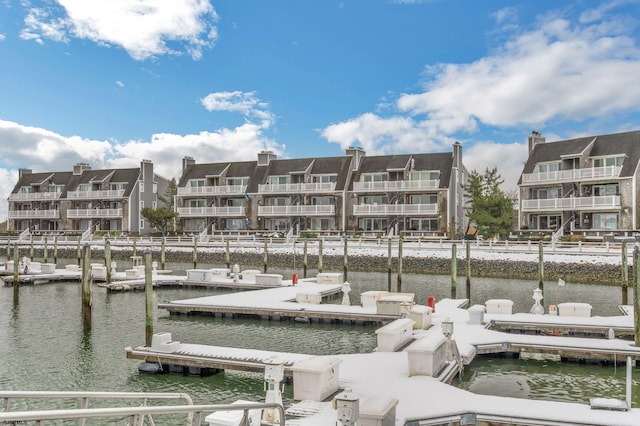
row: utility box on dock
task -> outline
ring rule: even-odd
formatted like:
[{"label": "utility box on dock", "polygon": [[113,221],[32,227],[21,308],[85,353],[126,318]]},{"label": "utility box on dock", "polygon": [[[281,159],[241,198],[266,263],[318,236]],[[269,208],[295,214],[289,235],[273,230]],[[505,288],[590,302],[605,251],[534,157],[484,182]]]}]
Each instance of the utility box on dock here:
[{"label": "utility box on dock", "polygon": [[513,307],[513,301],[506,299],[493,299],[485,301],[486,309],[486,314],[504,314],[511,315]]},{"label": "utility box on dock", "polygon": [[397,399],[372,396],[360,400],[358,426],[396,426],[396,407],[398,403]]},{"label": "utility box on dock", "polygon": [[255,280],[256,284],[268,286],[274,286],[274,287],[282,285],[282,274],[255,274]]},{"label": "utility box on dock", "polygon": [[93,277],[93,278],[101,280],[106,280],[106,266],[102,265],[93,265],[92,263],[91,268],[91,273]]},{"label": "utility box on dock", "polygon": [[433,334],[422,338],[411,344],[406,350],[408,355],[409,367],[409,376],[414,376],[418,375],[427,376],[437,376],[444,366],[446,362],[447,344],[447,340],[443,334]]},{"label": "utility box on dock", "polygon": [[209,282],[213,280],[213,272],[208,269],[186,269],[187,275],[187,281]]},{"label": "utility box on dock", "polygon": [[360,294],[361,302],[362,306],[367,309],[371,309],[376,310],[377,308],[377,302],[378,298],[390,294],[389,292],[385,291],[379,291],[373,290],[371,291],[366,291]]},{"label": "utility box on dock", "polygon": [[344,281],[342,273],[319,273],[316,278],[316,284],[342,284]]},{"label": "utility box on dock", "polygon": [[315,292],[300,292],[296,294],[296,299],[297,303],[301,303],[320,304],[322,300],[322,296],[321,293]]},{"label": "utility box on dock", "polygon": [[375,331],[377,338],[377,351],[382,352],[394,352],[406,344],[411,340],[414,321],[407,318],[402,318],[393,321]]},{"label": "utility box on dock", "polygon": [[256,281],[256,276],[261,273],[261,271],[256,269],[246,269],[248,270],[244,270],[241,272],[242,280],[251,282],[255,283]]},{"label": "utility box on dock", "polygon": [[413,305],[409,310],[407,317],[415,322],[413,329],[427,329],[431,327],[432,323],[432,308],[427,306],[421,305]]},{"label": "utility box on dock", "polygon": [[590,317],[591,315],[592,306],[587,303],[565,302],[567,303],[560,303],[557,305],[558,311],[558,315],[561,316],[586,317]]},{"label": "utility box on dock", "polygon": [[338,390],[339,369],[339,365],[342,361],[336,357],[317,356],[302,360],[290,368],[293,373],[293,387],[295,400],[302,400],[323,401]]},{"label": "utility box on dock", "polygon": [[468,309],[469,317],[469,324],[480,325],[484,325],[484,319],[485,307],[482,305],[473,305]]},{"label": "utility box on dock", "polygon": [[402,304],[405,303],[413,304],[415,295],[412,293],[389,293],[376,299],[376,313],[383,315],[395,315],[400,316],[402,313]]},{"label": "utility box on dock", "polygon": [[51,274],[55,273],[56,265],[55,263],[45,263],[41,264],[41,273],[46,274]]}]

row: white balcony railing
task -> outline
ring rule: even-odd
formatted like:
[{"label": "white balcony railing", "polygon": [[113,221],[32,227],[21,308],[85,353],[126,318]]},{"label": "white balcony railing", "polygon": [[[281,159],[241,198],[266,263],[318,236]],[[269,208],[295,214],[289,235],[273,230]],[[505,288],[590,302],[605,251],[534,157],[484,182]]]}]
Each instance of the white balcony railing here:
[{"label": "white balcony railing", "polygon": [[566,182],[592,180],[599,180],[609,178],[618,178],[622,167],[620,166],[609,166],[605,167],[599,167],[564,170],[550,172],[522,174],[522,184],[534,184],[556,182]]},{"label": "white balcony railing", "polygon": [[259,216],[330,216],[335,214],[335,205],[290,205],[288,206],[263,206],[259,207],[258,212]]},{"label": "white balcony railing", "polygon": [[367,215],[406,215],[429,214],[437,214],[438,210],[438,204],[362,204],[360,205],[354,205],[353,214],[358,216]]},{"label": "white balcony railing", "polygon": [[59,210],[55,209],[51,209],[37,210],[17,210],[9,211],[8,214],[9,219],[60,219],[60,214]]},{"label": "white balcony railing", "polygon": [[546,199],[522,200],[522,211],[551,211],[574,210],[603,209],[621,209],[620,196],[592,196],[590,197],[573,197]]},{"label": "white balcony railing", "polygon": [[124,197],[125,189],[120,190],[100,190],[78,191],[69,191],[67,194],[67,198],[72,199],[115,199]]},{"label": "white balcony railing", "polygon": [[259,193],[266,193],[270,194],[281,193],[285,194],[288,193],[312,193],[331,192],[335,191],[336,183],[334,182],[327,183],[301,183],[279,184],[269,184],[259,185]]},{"label": "white balcony railing", "polygon": [[220,186],[211,186],[189,187],[179,187],[177,190],[177,196],[203,195],[225,195],[242,194],[246,193],[247,187],[246,185],[222,185]]},{"label": "white balcony railing", "polygon": [[81,218],[119,218],[123,216],[123,208],[107,209],[99,209],[71,209],[67,210],[67,217],[72,219]]},{"label": "white balcony railing", "polygon": [[245,216],[245,206],[232,206],[230,207],[188,207],[178,208],[177,211],[180,217],[186,218],[203,217],[230,217]]},{"label": "white balcony railing", "polygon": [[31,193],[18,193],[10,194],[9,201],[31,201],[52,200],[56,200],[60,198],[61,192],[33,192]]},{"label": "white balcony railing", "polygon": [[376,192],[399,191],[412,191],[433,190],[439,188],[440,180],[428,180],[424,181],[418,180],[402,180],[400,181],[389,181],[367,182],[354,182],[353,189],[354,192]]}]

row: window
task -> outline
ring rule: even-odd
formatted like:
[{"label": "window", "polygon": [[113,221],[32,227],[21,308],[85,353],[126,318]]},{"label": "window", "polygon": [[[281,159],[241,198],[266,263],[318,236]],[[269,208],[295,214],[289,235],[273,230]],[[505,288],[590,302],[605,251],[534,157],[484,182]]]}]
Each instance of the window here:
[{"label": "window", "polygon": [[418,195],[410,195],[409,199],[409,203],[412,204],[437,204],[437,195],[433,194],[422,194]]},{"label": "window", "polygon": [[438,223],[437,219],[433,218],[411,218],[409,221],[409,230],[420,231],[438,231]]},{"label": "window", "polygon": [[288,198],[280,197],[273,197],[265,200],[265,205],[268,206],[285,206],[289,205],[289,200]]},{"label": "window", "polygon": [[556,230],[560,226],[561,222],[561,216],[557,215],[531,215],[530,218],[531,229],[548,230]]},{"label": "window", "polygon": [[560,164],[561,163],[555,162],[551,163],[546,163],[538,164],[538,173],[556,172],[560,170],[561,169]]},{"label": "window", "polygon": [[310,229],[315,230],[332,230],[336,229],[335,224],[335,218],[312,218],[310,222]]},{"label": "window", "polygon": [[193,188],[198,187],[202,187],[206,185],[205,179],[192,179],[188,181],[188,186]]},{"label": "window", "polygon": [[202,199],[192,199],[188,201],[188,207],[205,207],[206,205],[206,200]]},{"label": "window", "polygon": [[599,229],[614,230],[618,229],[618,213],[593,213],[593,222],[592,229]]},{"label": "window", "polygon": [[324,197],[313,197],[311,200],[311,204],[314,205],[333,205],[335,201],[334,197],[330,196],[326,196]]},{"label": "window", "polygon": [[375,204],[388,204],[388,200],[387,196],[383,195],[366,195],[368,196],[364,196],[360,197],[360,204],[372,205]]},{"label": "window", "polygon": [[288,183],[289,183],[289,176],[269,176],[268,181],[266,181],[270,184],[275,185],[284,185]]},{"label": "window", "polygon": [[26,194],[32,193],[33,191],[33,187],[29,186],[24,186],[20,188],[19,193]]},{"label": "window", "polygon": [[560,188],[544,188],[540,189],[534,188],[531,191],[531,199],[554,199],[560,197]]},{"label": "window", "polygon": [[125,184],[123,183],[110,183],[109,188],[111,190],[124,190],[125,188]]},{"label": "window", "polygon": [[90,185],[88,184],[79,184],[77,190],[80,191],[89,191],[90,189]]},{"label": "window", "polygon": [[593,166],[596,167],[622,166],[625,156],[613,156],[609,157],[595,158],[593,160]]},{"label": "window", "polygon": [[245,221],[244,219],[240,219],[234,218],[236,219],[227,219],[226,224],[226,229],[229,230],[239,230],[244,229],[245,225]]},{"label": "window", "polygon": [[439,178],[439,171],[422,171],[418,172],[414,171],[410,173],[410,180],[415,181],[429,181],[438,180]]},{"label": "window", "polygon": [[248,185],[248,182],[249,178],[247,177],[234,177],[230,178],[227,178],[227,182],[226,180],[228,186],[244,186]]},{"label": "window", "polygon": [[333,183],[337,182],[337,175],[312,175],[311,178],[311,182],[314,183]]},{"label": "window", "polygon": [[386,181],[388,180],[387,175],[386,173],[368,173],[362,175],[361,180],[363,182],[381,182]]},{"label": "window", "polygon": [[593,196],[608,196],[619,195],[619,186],[616,182],[615,184],[611,184],[593,185]]},{"label": "window", "polygon": [[364,231],[386,231],[387,227],[387,218],[362,218],[358,220],[358,224],[359,230]]}]

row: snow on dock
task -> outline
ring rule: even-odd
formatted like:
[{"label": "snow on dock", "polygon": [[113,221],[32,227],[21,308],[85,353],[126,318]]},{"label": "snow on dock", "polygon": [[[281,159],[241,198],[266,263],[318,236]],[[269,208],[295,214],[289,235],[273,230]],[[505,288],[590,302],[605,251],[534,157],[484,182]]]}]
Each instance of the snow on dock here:
[{"label": "snow on dock", "polygon": [[[484,306],[481,315],[477,316],[478,305],[465,310],[466,300],[440,300],[428,326],[410,331],[409,344],[402,343],[398,349],[381,350],[380,339],[374,353],[318,356],[167,342],[164,348],[126,348],[127,358],[195,366],[220,370],[229,369],[263,372],[269,360],[280,359],[284,365],[286,376],[293,375],[294,403],[287,408],[287,424],[305,426],[336,424],[337,414],[331,403],[335,391],[328,397],[318,398],[296,397],[296,372],[312,360],[331,360],[331,365],[338,375],[337,390],[355,395],[359,401],[361,418],[379,418],[376,410],[384,407],[392,418],[395,425],[445,423],[463,418],[478,421],[518,424],[547,424],[640,425],[640,409],[628,407],[627,402],[595,397],[589,404],[531,400],[474,394],[447,384],[453,367],[471,364],[478,353],[510,352],[551,354],[582,359],[597,358],[624,364],[628,356],[633,360],[640,358],[640,349],[630,341],[617,338],[615,330],[626,330],[633,327],[633,316],[589,317],[525,314],[486,314]],[[171,302],[171,309],[179,308],[205,310],[209,307],[228,308],[233,311],[250,307],[276,313],[297,307],[298,311],[312,310],[376,315],[376,308],[354,305],[307,304],[293,302],[298,292],[318,291],[318,286],[327,291],[340,291],[340,285],[321,285],[311,282],[302,282],[295,286],[200,298]],[[565,334],[549,335],[542,333],[513,333],[492,329],[497,324],[510,327],[553,327],[560,330],[584,331],[586,337]],[[442,365],[431,373],[421,372],[425,358]],[[447,361],[441,360],[443,345],[446,341],[455,342],[451,355],[447,349]],[[611,330],[604,339],[592,330]],[[390,321],[401,321],[402,315],[387,315]],[[447,341],[444,324],[451,328],[451,339]]]}]

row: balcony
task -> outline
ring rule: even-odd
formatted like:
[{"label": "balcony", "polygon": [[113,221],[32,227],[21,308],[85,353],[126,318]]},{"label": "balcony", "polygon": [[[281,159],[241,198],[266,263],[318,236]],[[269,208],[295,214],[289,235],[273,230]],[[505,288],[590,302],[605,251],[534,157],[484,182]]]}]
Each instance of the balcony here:
[{"label": "balcony", "polygon": [[245,216],[245,206],[232,206],[230,207],[188,207],[178,208],[177,211],[180,217],[184,218],[207,217],[234,217]]},{"label": "balcony", "polygon": [[59,210],[55,209],[37,210],[17,210],[8,212],[8,218],[11,219],[60,219],[60,214]]},{"label": "balcony", "polygon": [[354,182],[353,187],[353,192],[388,192],[411,191],[417,191],[434,190],[439,188],[439,180],[429,180],[425,181],[415,180],[402,180],[400,181],[388,181],[366,182]]},{"label": "balcony", "polygon": [[522,174],[522,185],[530,185],[544,183],[579,182],[583,181],[609,179],[612,178],[618,178],[622,167],[620,166],[610,166],[606,167],[600,167],[564,170],[551,172]]},{"label": "balcony", "polygon": [[101,190],[79,191],[70,191],[66,194],[68,199],[89,199],[93,200],[114,199],[118,199],[124,197],[125,189],[119,190]]},{"label": "balcony", "polygon": [[94,209],[71,209],[67,210],[67,217],[71,219],[98,218],[121,218],[123,215],[123,208],[107,209],[100,209],[96,208]]},{"label": "balcony", "polygon": [[438,213],[438,204],[362,204],[360,205],[354,205],[353,212],[354,216],[380,216],[403,215],[421,215],[426,214],[433,215]]},{"label": "balcony", "polygon": [[589,197],[574,197],[546,199],[522,200],[522,211],[552,211],[575,210],[586,210],[597,209],[602,210],[606,209],[611,210],[617,210],[621,208],[620,196],[593,196]]},{"label": "balcony", "polygon": [[335,205],[291,205],[287,206],[262,206],[258,208],[258,216],[276,216],[280,217],[289,216],[331,216],[335,214]]},{"label": "balcony", "polygon": [[225,185],[221,186],[211,186],[189,187],[179,187],[177,190],[177,195],[180,196],[208,195],[230,195],[245,194],[247,189],[247,185]]},{"label": "balcony", "polygon": [[60,198],[61,192],[33,192],[31,193],[18,193],[10,194],[9,201],[34,201],[51,200],[55,200]]},{"label": "balcony", "polygon": [[334,182],[330,182],[328,183],[302,183],[280,184],[269,184],[259,185],[259,193],[264,194],[277,194],[306,193],[323,193],[335,191],[336,183]]}]

